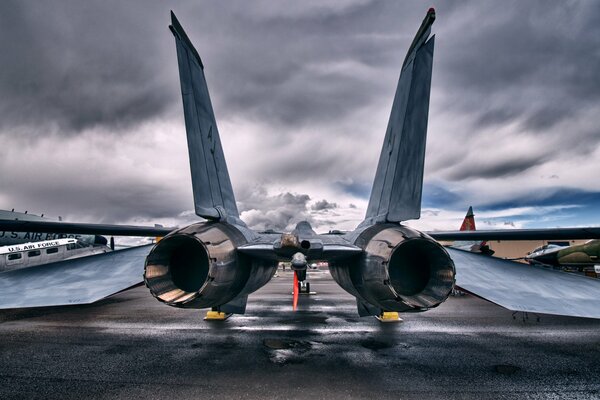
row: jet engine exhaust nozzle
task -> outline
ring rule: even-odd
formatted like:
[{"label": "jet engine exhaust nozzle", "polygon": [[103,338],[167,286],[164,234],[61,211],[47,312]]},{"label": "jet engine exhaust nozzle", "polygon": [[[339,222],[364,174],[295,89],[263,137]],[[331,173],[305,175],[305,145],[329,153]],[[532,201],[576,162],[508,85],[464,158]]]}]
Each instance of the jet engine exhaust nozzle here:
[{"label": "jet engine exhaust nozzle", "polygon": [[438,306],[447,299],[454,285],[455,269],[451,258],[443,247],[427,235],[402,225],[390,224],[373,225],[364,231],[357,237],[355,244],[364,249],[362,257],[348,265],[330,264],[330,270],[335,280],[347,291],[358,298],[359,302],[370,305],[376,310],[401,312],[422,311]]},{"label": "jet engine exhaust nozzle", "polygon": [[434,307],[445,301],[450,293],[454,282],[454,267],[450,258],[444,249],[433,240],[424,238],[414,238],[399,243],[394,249],[389,260],[388,266],[389,284],[402,300],[407,304],[416,308],[422,308],[426,309]]},{"label": "jet engine exhaust nozzle", "polygon": [[158,242],[147,257],[144,276],[145,282],[153,296],[168,305],[187,308],[200,308],[215,307],[226,303],[239,294],[248,281],[251,268],[242,268],[235,248],[244,242],[243,237],[229,226],[217,223],[198,223],[170,234]]}]

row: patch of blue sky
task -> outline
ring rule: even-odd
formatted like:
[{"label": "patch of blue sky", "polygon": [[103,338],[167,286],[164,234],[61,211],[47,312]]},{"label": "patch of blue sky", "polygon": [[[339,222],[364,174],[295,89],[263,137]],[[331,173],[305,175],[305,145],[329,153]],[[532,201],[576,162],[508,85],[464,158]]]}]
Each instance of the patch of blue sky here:
[{"label": "patch of blue sky", "polygon": [[445,187],[443,184],[438,182],[434,183],[424,183],[422,195],[422,208],[447,209],[467,209],[468,205],[461,196]]},{"label": "patch of blue sky", "polygon": [[338,181],[334,183],[340,190],[355,197],[363,199],[369,199],[372,187],[372,183],[356,182],[352,181],[348,182]]}]

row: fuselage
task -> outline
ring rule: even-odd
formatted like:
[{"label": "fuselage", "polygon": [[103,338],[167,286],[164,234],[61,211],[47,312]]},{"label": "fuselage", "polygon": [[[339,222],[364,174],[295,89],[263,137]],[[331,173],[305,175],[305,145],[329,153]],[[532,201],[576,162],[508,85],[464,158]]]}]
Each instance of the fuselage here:
[{"label": "fuselage", "polygon": [[84,243],[72,238],[60,238],[62,239],[40,241],[9,245],[0,247],[0,273],[2,272],[24,268],[70,259],[96,254],[98,254],[110,251],[110,248],[106,246],[91,245]]}]

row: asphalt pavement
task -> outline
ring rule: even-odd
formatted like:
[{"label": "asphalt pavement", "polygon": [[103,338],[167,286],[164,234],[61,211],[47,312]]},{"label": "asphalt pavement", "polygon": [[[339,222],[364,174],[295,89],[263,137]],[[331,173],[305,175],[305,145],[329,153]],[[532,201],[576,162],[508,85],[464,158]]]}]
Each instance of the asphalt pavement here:
[{"label": "asphalt pavement", "polygon": [[402,315],[404,322],[383,324],[371,317],[359,318],[353,298],[336,285],[327,271],[308,272],[315,295],[300,297],[298,312],[292,312],[292,274],[287,270],[250,297],[246,314],[220,322],[203,322],[204,311],[171,308],[156,301],[143,286],[119,294],[92,305],[0,311],[0,399],[33,398],[80,399],[84,398],[133,399],[193,398],[288,399],[395,399],[466,398],[491,399],[600,398],[600,320],[516,314],[468,295],[453,297],[436,309],[423,313]]}]

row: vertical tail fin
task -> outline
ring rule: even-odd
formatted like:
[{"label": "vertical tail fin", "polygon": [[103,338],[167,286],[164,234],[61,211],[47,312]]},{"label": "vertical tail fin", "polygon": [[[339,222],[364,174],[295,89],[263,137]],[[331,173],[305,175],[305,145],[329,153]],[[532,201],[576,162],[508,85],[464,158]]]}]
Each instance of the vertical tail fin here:
[{"label": "vertical tail fin", "polygon": [[186,128],[195,208],[196,215],[210,219],[225,219],[229,216],[238,220],[239,216],[225,160],[204,74],[204,67],[200,57],[175,16],[171,11],[172,23],[169,27],[175,37]]},{"label": "vertical tail fin", "polygon": [[474,215],[473,211],[472,206],[470,206],[464,219],[460,228],[460,231],[475,231],[476,229]]},{"label": "vertical tail fin", "polygon": [[[454,241],[451,247],[467,251],[485,254],[488,255],[493,255],[494,253],[487,244],[487,241],[466,241]],[[476,229],[475,220],[472,206],[470,206],[460,228],[460,231],[475,231]]]},{"label": "vertical tail fin", "polygon": [[434,43],[434,37],[428,40],[432,24],[435,19],[435,11],[430,9],[422,23],[410,47],[403,64],[381,153],[365,220],[365,223],[386,222],[398,222],[409,219],[416,219],[420,217],[422,185],[432,68]]}]

